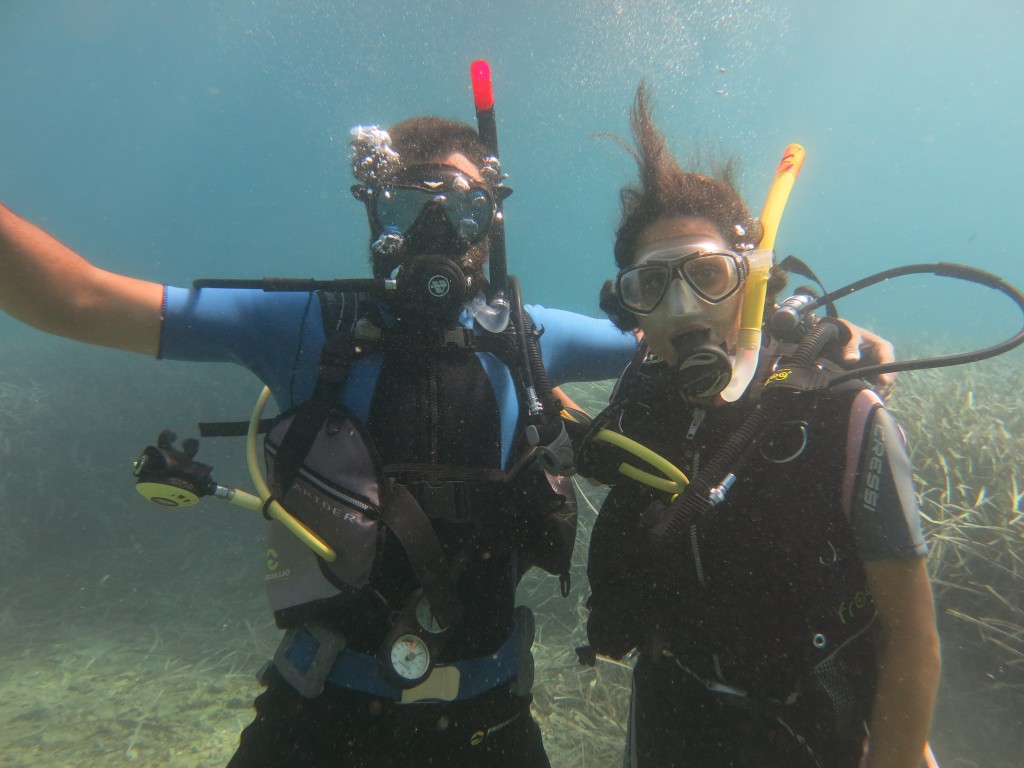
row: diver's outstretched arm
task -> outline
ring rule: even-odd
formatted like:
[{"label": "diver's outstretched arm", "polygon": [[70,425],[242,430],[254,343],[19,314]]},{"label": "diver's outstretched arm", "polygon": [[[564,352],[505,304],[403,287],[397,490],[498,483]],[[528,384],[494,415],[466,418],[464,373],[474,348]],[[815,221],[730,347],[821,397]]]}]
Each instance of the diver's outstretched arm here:
[{"label": "diver's outstretched arm", "polygon": [[152,355],[158,350],[163,292],[162,285],[108,272],[96,267],[43,230],[18,216],[0,203],[0,309],[23,322],[45,331],[84,342]]}]

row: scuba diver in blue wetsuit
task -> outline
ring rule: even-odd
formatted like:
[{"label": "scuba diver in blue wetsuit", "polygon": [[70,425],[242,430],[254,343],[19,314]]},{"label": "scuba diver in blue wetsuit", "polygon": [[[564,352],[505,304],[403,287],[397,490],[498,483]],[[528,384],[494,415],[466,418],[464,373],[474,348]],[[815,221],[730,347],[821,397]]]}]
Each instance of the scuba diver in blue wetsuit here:
[{"label": "scuba diver in blue wetsuit", "polygon": [[[532,619],[514,604],[516,583],[532,564],[565,576],[574,538],[572,487],[556,474],[571,469],[552,383],[615,377],[636,351],[636,339],[607,322],[540,307],[522,308],[515,281],[504,274],[502,201],[506,195],[494,136],[493,105],[481,76],[474,79],[480,134],[465,123],[418,117],[390,129],[353,129],[353,194],[367,207],[373,279],[312,282],[274,281],[199,281],[192,290],[163,286],[99,270],[41,230],[0,206],[0,308],[38,328],[76,339],[170,359],[238,362],[266,382],[282,412],[266,434],[267,492],[257,504],[270,521],[267,593],[285,640],[261,677],[266,686],[231,766],[547,765],[539,730],[530,713]],[[221,492],[187,440],[179,450],[167,434],[136,463],[141,487],[176,482],[181,498]],[[859,345],[887,359],[884,343],[868,334],[849,345],[855,355]]]}]

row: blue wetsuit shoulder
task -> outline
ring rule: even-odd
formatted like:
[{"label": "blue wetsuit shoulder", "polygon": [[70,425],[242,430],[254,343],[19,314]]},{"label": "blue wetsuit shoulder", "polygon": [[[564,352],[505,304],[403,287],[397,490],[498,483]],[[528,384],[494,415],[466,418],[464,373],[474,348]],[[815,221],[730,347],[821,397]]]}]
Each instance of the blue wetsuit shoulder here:
[{"label": "blue wetsuit shoulder", "polygon": [[[159,357],[167,359],[194,361],[232,362],[247,368],[270,387],[280,408],[287,409],[307,399],[312,393],[324,337],[319,300],[314,293],[268,293],[257,290],[204,288],[198,291],[166,286]],[[539,345],[552,384],[613,378],[625,367],[636,348],[635,338],[618,330],[610,322],[541,306],[527,307],[537,327],[545,329]],[[518,418],[518,402],[513,381],[505,366],[489,355],[479,355],[494,389],[502,416],[503,455],[507,458]],[[361,418],[366,420],[380,367],[380,356],[371,356],[354,362],[342,398],[346,405]]]}]

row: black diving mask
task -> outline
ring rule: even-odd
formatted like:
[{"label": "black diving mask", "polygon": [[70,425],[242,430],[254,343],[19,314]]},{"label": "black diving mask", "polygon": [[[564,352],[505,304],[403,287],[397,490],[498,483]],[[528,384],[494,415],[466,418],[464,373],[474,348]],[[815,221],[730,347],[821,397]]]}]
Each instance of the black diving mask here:
[{"label": "black diving mask", "polygon": [[353,186],[353,194],[366,205],[369,219],[375,235],[388,233],[407,238],[412,237],[431,212],[440,213],[457,235],[465,248],[480,242],[489,234],[497,209],[495,196],[486,184],[474,180],[457,168],[444,165],[422,165],[411,167],[387,185],[379,188]]}]

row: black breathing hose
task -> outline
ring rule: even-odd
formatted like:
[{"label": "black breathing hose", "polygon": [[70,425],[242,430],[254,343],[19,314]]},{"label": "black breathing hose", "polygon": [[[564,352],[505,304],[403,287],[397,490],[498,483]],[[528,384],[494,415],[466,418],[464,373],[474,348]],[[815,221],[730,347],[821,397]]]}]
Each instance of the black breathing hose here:
[{"label": "black breathing hose", "polygon": [[516,276],[508,275],[508,283],[511,291],[516,323],[516,328],[523,356],[523,373],[525,386],[536,393],[545,414],[558,416],[560,403],[553,393],[549,378],[545,369],[539,345],[538,334],[532,320],[523,307],[519,282]]},{"label": "black breathing hose", "polygon": [[[758,403],[740,426],[708,462],[704,464],[684,490],[668,508],[662,520],[652,530],[658,540],[670,547],[713,506],[712,490],[723,478],[741,465],[742,461],[757,444],[757,439],[767,427],[780,418],[783,405],[777,400],[781,393],[789,394],[790,390],[780,387],[764,389]],[[808,332],[785,364],[794,368],[811,366],[818,358],[822,349],[839,337],[840,329],[836,323],[823,321]]]},{"label": "black breathing hose", "polygon": [[[997,276],[976,268],[947,262],[908,265],[887,270],[855,282],[814,300],[802,308],[802,313],[808,314],[821,307],[872,285],[901,276],[916,274],[933,274],[937,276],[964,280],[996,290],[1009,297],[1024,314],[1024,295],[1013,286]],[[833,385],[857,378],[869,378],[879,374],[953,366],[987,359],[1009,351],[1024,343],[1024,323],[1022,329],[1013,336],[995,345],[972,352],[861,367],[832,378],[829,385]]]}]

